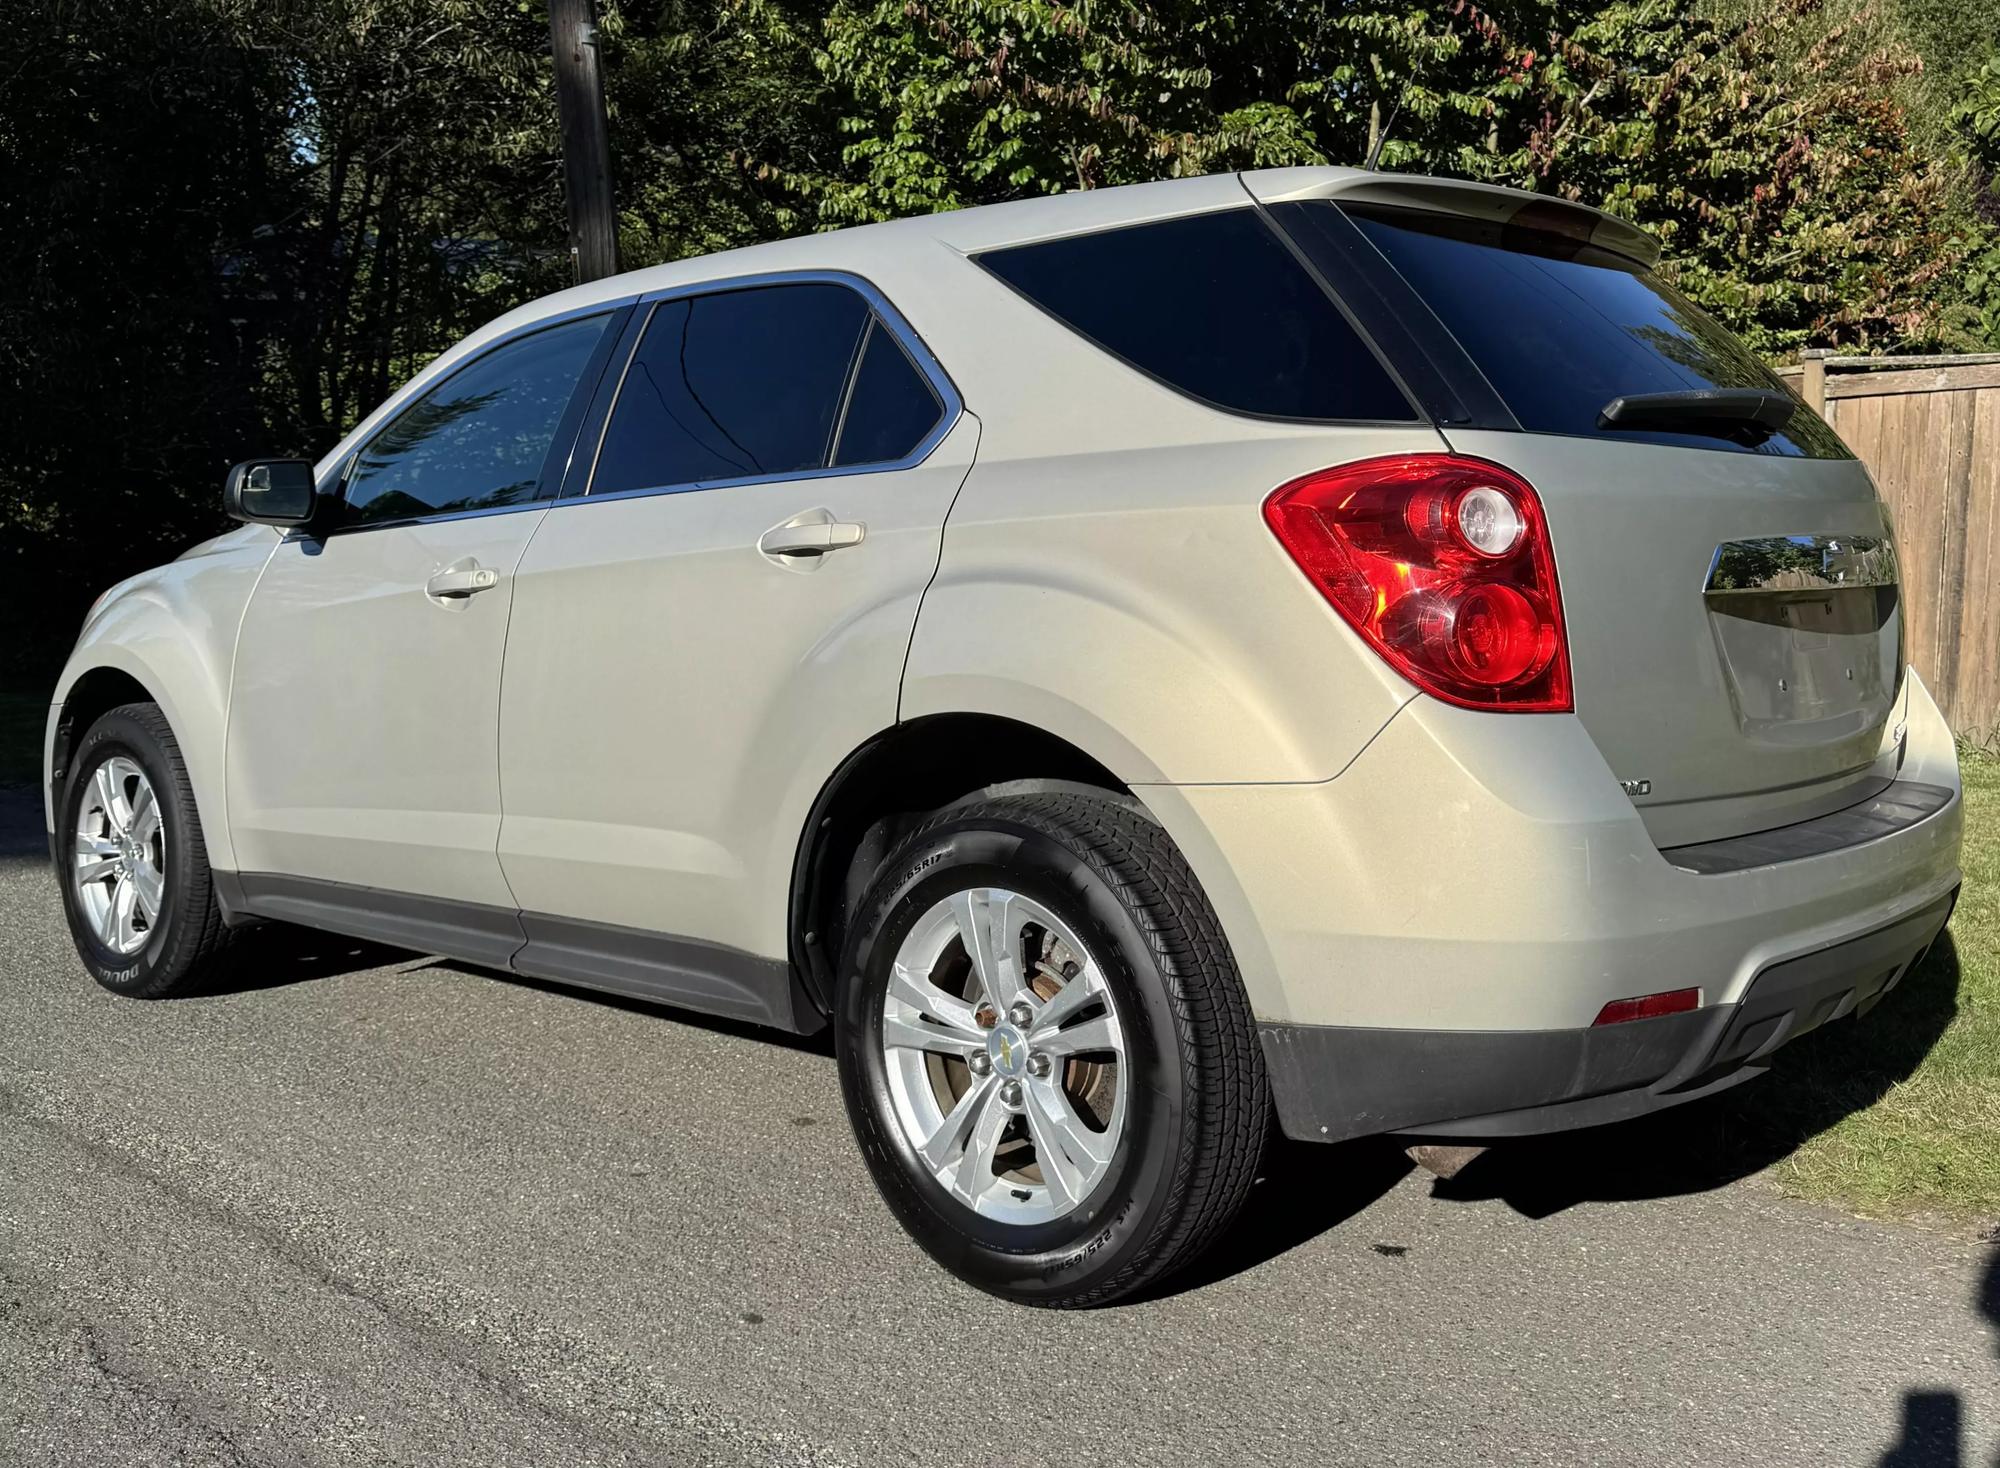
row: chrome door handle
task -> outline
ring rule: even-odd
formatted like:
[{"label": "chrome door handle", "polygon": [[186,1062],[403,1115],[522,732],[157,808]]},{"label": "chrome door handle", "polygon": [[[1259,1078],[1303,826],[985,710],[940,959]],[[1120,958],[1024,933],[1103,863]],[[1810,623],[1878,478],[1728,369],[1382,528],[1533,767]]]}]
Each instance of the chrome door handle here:
[{"label": "chrome door handle", "polygon": [[439,599],[462,599],[498,585],[499,573],[489,568],[473,566],[450,568],[436,572],[425,582],[425,591],[428,596]]},{"label": "chrome door handle", "polygon": [[859,523],[833,520],[825,511],[818,511],[810,518],[803,515],[767,531],[757,541],[758,550],[768,556],[797,557],[817,557],[834,550],[859,544],[866,536],[865,526]]}]

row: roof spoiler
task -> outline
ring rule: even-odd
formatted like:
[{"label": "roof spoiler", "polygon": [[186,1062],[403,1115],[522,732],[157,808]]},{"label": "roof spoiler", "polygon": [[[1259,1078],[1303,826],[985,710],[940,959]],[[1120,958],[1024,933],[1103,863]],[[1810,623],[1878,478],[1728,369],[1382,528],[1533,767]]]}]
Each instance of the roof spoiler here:
[{"label": "roof spoiler", "polygon": [[1616,253],[1649,268],[1659,263],[1660,247],[1656,239],[1638,226],[1596,209],[1569,201],[1481,183],[1327,167],[1257,170],[1239,175],[1244,186],[1261,204],[1335,198],[1448,213],[1497,224],[1510,224],[1570,237]]}]

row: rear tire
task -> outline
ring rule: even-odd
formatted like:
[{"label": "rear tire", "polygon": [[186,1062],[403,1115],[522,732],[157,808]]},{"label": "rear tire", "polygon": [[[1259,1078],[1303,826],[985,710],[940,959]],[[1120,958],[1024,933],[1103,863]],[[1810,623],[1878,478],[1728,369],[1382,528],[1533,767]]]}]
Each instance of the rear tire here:
[{"label": "rear tire", "polygon": [[[881,868],[852,926],[836,1010],[836,1043],[846,1102],[864,1156],[885,1198],[910,1234],[945,1267],[983,1290],[1026,1304],[1069,1307],[1101,1305],[1149,1285],[1193,1260],[1227,1228],[1252,1186],[1269,1126],[1269,1089],[1247,997],[1214,913],[1174,843],[1140,809],[1105,794],[1060,792],[977,799],[931,816]],[[984,962],[964,935],[984,932]]]},{"label": "rear tire", "polygon": [[58,876],[72,937],[85,966],[102,986],[127,997],[153,999],[185,992],[214,970],[228,944],[188,774],[172,730],[156,704],[135,702],[112,710],[92,724],[74,756],[58,814]]}]

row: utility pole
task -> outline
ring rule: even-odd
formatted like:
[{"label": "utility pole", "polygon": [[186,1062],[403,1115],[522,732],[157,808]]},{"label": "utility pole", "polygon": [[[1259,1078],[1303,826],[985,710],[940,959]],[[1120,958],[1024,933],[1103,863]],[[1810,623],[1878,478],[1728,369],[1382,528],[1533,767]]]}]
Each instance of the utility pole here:
[{"label": "utility pole", "polygon": [[549,0],[550,26],[558,103],[563,139],[571,255],[578,284],[615,274],[618,270],[607,119],[597,41],[598,34],[593,0]]}]

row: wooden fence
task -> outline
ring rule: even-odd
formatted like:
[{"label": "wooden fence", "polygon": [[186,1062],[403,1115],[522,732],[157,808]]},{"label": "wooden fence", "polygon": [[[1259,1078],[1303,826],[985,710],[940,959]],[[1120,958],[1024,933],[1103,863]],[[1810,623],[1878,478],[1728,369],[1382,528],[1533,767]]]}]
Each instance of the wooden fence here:
[{"label": "wooden fence", "polygon": [[1914,664],[1955,730],[1979,742],[2000,739],[2000,354],[1985,356],[1878,358],[1810,355],[1802,365],[1780,371],[1799,396],[1821,412],[1871,472],[1894,518],[1909,661]]}]

